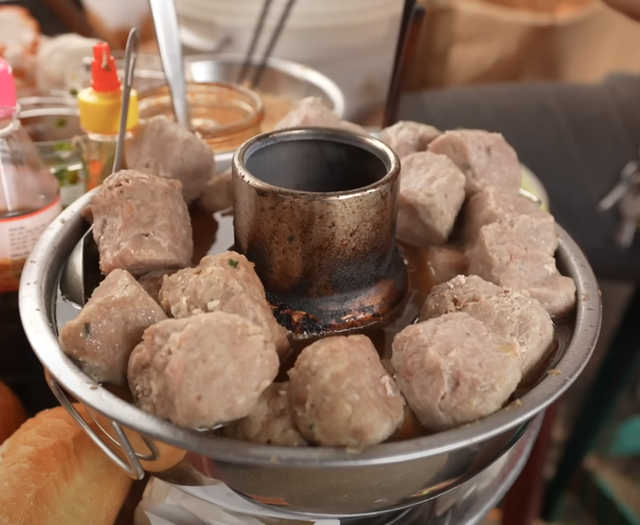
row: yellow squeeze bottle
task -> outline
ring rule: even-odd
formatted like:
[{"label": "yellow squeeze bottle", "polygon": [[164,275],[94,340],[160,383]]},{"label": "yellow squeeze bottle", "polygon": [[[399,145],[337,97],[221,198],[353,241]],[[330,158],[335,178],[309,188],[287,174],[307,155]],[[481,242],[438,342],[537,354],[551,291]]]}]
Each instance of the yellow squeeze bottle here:
[{"label": "yellow squeeze bottle", "polygon": [[[84,89],[78,93],[78,103],[80,114],[80,125],[87,135],[87,139],[83,144],[83,151],[88,173],[87,191],[100,185],[111,172],[113,166],[120,123],[120,118],[122,99],[122,85],[119,78],[114,58],[111,54],[109,45],[105,42],[101,42],[94,45],[94,56],[91,67],[91,87]],[[138,97],[136,91],[132,89],[126,124],[127,134],[124,139],[131,138],[134,129],[139,125]]]}]

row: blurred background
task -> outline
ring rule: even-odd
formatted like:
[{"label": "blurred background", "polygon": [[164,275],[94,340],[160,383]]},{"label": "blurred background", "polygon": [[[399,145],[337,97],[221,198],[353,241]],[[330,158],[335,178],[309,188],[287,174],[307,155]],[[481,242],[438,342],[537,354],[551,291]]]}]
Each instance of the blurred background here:
[{"label": "blurred background", "polygon": [[[611,187],[625,163],[634,159],[640,145],[640,83],[640,24],[599,0],[419,0],[424,7],[424,23],[415,38],[412,55],[402,85],[401,117],[426,122],[445,129],[469,125],[502,132],[547,188],[556,217],[585,250],[599,278],[604,304],[604,325],[595,356],[578,382],[554,409],[547,426],[549,439],[522,476],[530,476],[515,486],[502,509],[494,512],[491,523],[514,525],[534,523],[530,506],[550,521],[561,523],[640,524],[640,421],[640,389],[637,374],[640,351],[640,335],[635,327],[640,308],[634,295],[640,275],[639,243],[623,250],[613,244],[612,235],[617,219],[615,215],[598,215],[595,205],[603,188]],[[322,72],[337,83],[346,98],[345,118],[372,127],[380,124],[389,86],[403,5],[401,0],[299,0],[272,55],[303,64]],[[19,2],[0,2],[0,54],[12,64],[20,90],[75,89],[76,76],[95,38],[108,41],[114,50],[123,50],[130,27],[139,27],[143,39],[140,67],[161,72],[151,13],[147,0],[28,0]],[[259,0],[175,0],[185,54],[245,53],[263,1]],[[611,74],[630,79],[624,103],[591,115],[587,127],[595,133],[600,126],[601,141],[584,139],[585,127],[580,119],[592,100],[601,101]],[[620,113],[628,117],[623,126],[630,146],[597,171],[588,155],[605,157],[619,145],[604,119]],[[520,116],[518,108],[543,107],[538,126]],[[562,144],[563,153],[533,138],[548,133],[550,142]],[[565,152],[579,159],[569,165],[558,160]],[[593,98],[573,97],[587,89],[593,91]],[[530,86],[544,86],[545,95],[530,90]],[[273,28],[278,9],[265,26]],[[586,425],[591,416],[598,424]],[[332,9],[341,6],[340,17]],[[598,146],[586,149],[586,141]]]}]

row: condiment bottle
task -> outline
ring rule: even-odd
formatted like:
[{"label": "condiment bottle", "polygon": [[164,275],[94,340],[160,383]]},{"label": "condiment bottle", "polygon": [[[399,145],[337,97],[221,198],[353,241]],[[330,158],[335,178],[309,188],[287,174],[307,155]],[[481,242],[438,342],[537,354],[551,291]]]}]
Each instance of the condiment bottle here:
[{"label": "condiment bottle", "polygon": [[11,69],[6,62],[0,59],[0,293],[17,291],[22,267],[26,259],[42,232],[62,210],[58,181],[42,161],[35,146],[19,121],[19,110],[15,94],[15,85]]},{"label": "condiment bottle", "polygon": [[23,399],[30,409],[41,409],[50,397],[43,374],[43,369],[29,346],[20,321],[18,305],[18,291],[22,269],[33,247],[43,231],[62,210],[58,181],[43,162],[25,129],[21,125],[12,70],[4,60],[0,59],[0,379],[10,385]]},{"label": "condiment bottle", "polygon": [[[116,65],[108,44],[103,41],[94,45],[94,55],[91,67],[91,87],[83,89],[78,95],[78,103],[80,114],[80,125],[86,133],[87,137],[83,144],[84,157],[86,162],[89,174],[87,189],[90,190],[100,185],[111,172],[114,160],[119,129],[122,98],[122,85],[118,75]],[[132,90],[126,126],[127,131],[126,140],[132,136],[132,131],[139,125],[138,100],[136,91]]]}]

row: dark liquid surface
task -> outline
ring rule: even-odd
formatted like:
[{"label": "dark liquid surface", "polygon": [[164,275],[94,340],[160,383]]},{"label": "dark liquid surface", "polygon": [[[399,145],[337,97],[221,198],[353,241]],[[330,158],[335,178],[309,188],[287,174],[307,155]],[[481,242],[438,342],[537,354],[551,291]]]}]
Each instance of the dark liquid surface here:
[{"label": "dark liquid surface", "polygon": [[316,140],[295,140],[276,143],[250,152],[245,161],[247,168],[252,175],[262,181],[281,188],[309,192],[330,192],[347,191],[367,186],[382,179],[388,173],[385,164],[376,155],[362,148],[339,142],[318,139]]},{"label": "dark liquid surface", "polygon": [[[426,250],[403,246],[402,252],[407,264],[409,276],[409,291],[404,303],[395,314],[388,319],[387,324],[348,333],[362,333],[371,339],[386,367],[390,366],[392,340],[403,328],[417,320],[422,303],[433,287],[439,283],[433,279],[426,263]],[[233,217],[228,213],[218,213],[214,216],[195,210],[191,211],[194,241],[194,266],[204,255],[214,255],[233,248]],[[509,402],[515,401],[525,394],[539,382],[555,364],[562,355],[569,341],[574,321],[573,316],[556,321],[556,339],[554,345],[530,376],[525,378],[511,397]],[[410,439],[423,435],[427,435],[431,432],[419,424],[407,407],[404,425],[391,437],[390,441]],[[283,358],[280,373],[275,381],[288,381],[287,371],[291,368],[302,349],[312,343],[313,340],[293,341],[291,353]],[[62,298],[58,291],[58,297],[56,311],[58,329],[76,315],[78,310]],[[109,387],[112,392],[129,401],[130,395]]]}]

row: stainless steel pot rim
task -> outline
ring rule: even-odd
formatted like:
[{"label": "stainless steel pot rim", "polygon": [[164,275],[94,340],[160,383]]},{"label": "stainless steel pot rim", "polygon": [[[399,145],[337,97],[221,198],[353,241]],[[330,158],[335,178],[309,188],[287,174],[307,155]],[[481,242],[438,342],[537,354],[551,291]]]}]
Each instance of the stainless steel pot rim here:
[{"label": "stainless steel pot rim", "polygon": [[[578,299],[575,324],[583,330],[575,330],[564,353],[557,363],[553,374],[548,374],[515,404],[472,424],[420,438],[370,447],[359,453],[335,448],[290,448],[251,444],[180,428],[143,411],[116,396],[87,377],[59,349],[50,305],[54,303],[59,271],[85,227],[80,212],[92,200],[98,189],[94,189],[68,207],[44,232],[25,264],[19,294],[20,312],[28,339],[42,364],[61,385],[77,399],[125,426],[166,443],[218,460],[246,465],[281,466],[306,468],[371,466],[408,461],[450,452],[475,445],[525,423],[556,400],[578,376],[588,362],[600,332],[601,304],[596,279],[586,259],[575,242],[560,228],[560,244],[557,254],[558,261],[576,281]],[[60,243],[65,236],[77,235],[72,242]],[[49,271],[49,266],[56,267],[55,274]]]},{"label": "stainless steel pot rim", "polygon": [[[289,128],[265,132],[248,140],[236,150],[232,160],[232,164],[235,171],[255,188],[276,192],[284,198],[304,195],[308,198],[320,199],[331,199],[339,195],[341,200],[373,190],[391,179],[398,179],[400,172],[400,161],[395,152],[388,146],[378,139],[368,134],[356,133],[338,128],[328,128],[314,127],[312,128]],[[379,158],[385,165],[386,173],[384,177],[368,185],[347,191],[314,193],[278,187],[272,185],[254,176],[246,167],[246,159],[260,149],[282,141],[313,140],[319,139],[343,143],[363,149]]]}]

